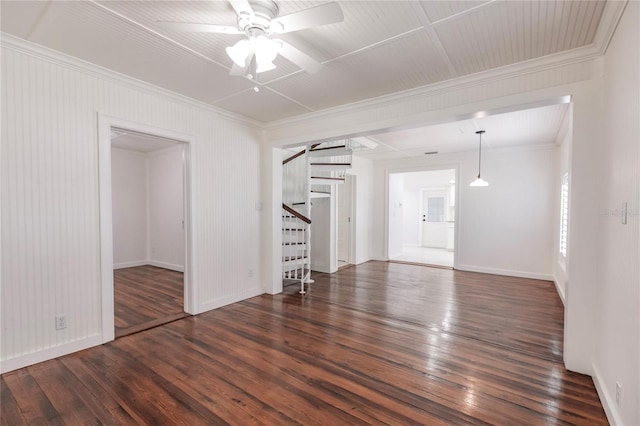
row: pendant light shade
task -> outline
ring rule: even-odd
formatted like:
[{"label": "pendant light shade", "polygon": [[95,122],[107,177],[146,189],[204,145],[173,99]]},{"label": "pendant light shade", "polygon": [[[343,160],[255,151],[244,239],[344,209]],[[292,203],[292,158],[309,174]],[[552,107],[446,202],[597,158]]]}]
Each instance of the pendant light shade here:
[{"label": "pendant light shade", "polygon": [[246,60],[249,55],[251,51],[251,42],[247,39],[242,39],[233,46],[225,48],[229,57],[239,66],[244,68],[246,65]]},{"label": "pendant light shade", "polygon": [[473,187],[482,187],[487,186],[490,184],[483,179],[479,177],[477,177],[474,181],[470,183],[470,186]]},{"label": "pendant light shade", "polygon": [[481,152],[482,134],[486,132],[483,130],[481,130],[476,132],[476,134],[479,134],[479,160],[478,175],[476,179],[472,182],[470,184],[471,187],[484,187],[489,186],[489,183],[481,178]]}]

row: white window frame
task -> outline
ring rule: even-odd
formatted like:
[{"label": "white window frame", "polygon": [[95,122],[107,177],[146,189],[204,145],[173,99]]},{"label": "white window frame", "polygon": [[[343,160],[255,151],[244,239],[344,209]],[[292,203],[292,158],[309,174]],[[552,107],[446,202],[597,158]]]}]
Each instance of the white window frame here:
[{"label": "white window frame", "polygon": [[559,244],[559,251],[562,257],[566,259],[567,255],[568,231],[568,224],[569,216],[568,218],[569,198],[569,173],[565,172],[562,177],[561,186],[560,215]]}]

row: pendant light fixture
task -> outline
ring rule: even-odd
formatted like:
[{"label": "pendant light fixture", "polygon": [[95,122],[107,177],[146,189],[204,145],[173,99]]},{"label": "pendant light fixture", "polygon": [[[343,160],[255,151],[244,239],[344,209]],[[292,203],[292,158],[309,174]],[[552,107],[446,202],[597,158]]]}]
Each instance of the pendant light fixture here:
[{"label": "pendant light fixture", "polygon": [[472,182],[470,184],[471,187],[484,187],[489,185],[489,183],[482,179],[480,171],[481,171],[481,150],[482,134],[486,132],[484,130],[480,130],[474,133],[479,134],[479,140],[480,138],[479,147],[479,160],[478,175],[476,179]]}]

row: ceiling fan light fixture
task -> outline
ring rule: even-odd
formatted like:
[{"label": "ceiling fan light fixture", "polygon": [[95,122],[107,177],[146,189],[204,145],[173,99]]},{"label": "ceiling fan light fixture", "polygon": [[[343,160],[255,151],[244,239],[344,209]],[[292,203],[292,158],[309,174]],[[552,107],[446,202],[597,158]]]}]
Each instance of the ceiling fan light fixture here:
[{"label": "ceiling fan light fixture", "polygon": [[277,56],[282,46],[282,44],[275,40],[270,39],[266,36],[260,35],[254,39],[255,53],[257,66],[256,73],[259,73],[272,70],[276,68],[273,62]]},{"label": "ceiling fan light fixture", "polygon": [[251,52],[251,44],[248,39],[244,39],[239,41],[234,45],[226,48],[227,55],[232,59],[234,63],[241,67],[246,67],[246,61]]}]

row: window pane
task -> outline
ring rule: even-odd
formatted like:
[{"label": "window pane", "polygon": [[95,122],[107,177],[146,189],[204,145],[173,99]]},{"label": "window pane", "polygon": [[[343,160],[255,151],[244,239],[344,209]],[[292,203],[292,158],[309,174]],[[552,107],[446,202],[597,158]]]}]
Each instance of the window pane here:
[{"label": "window pane", "polygon": [[427,222],[445,222],[444,213],[444,197],[428,197],[427,204],[428,211],[427,214]]}]

